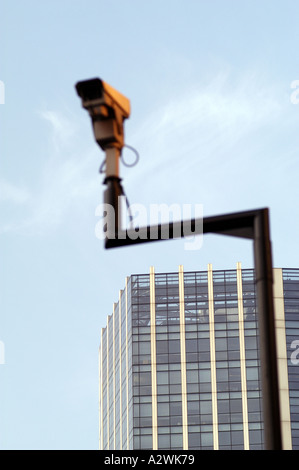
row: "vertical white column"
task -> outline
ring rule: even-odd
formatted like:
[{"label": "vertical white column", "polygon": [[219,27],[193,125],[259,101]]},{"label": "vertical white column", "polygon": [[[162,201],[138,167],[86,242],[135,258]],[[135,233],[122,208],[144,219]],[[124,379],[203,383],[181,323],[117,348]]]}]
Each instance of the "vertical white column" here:
[{"label": "vertical white column", "polygon": [[278,369],[278,380],[279,384],[280,406],[281,430],[282,436],[282,446],[283,450],[292,450],[292,444],[290,414],[289,392],[288,379],[288,372],[287,355],[286,342],[285,319],[283,283],[282,269],[275,268],[273,271],[273,279],[274,281],[273,286],[274,308],[275,318],[276,338]]},{"label": "vertical white column", "polygon": [[181,376],[182,398],[182,413],[183,435],[183,449],[188,451],[188,423],[187,400],[187,384],[186,361],[186,353],[185,330],[185,319],[184,284],[184,274],[183,267],[181,264],[179,267],[179,295],[180,317],[180,340],[181,362]]},{"label": "vertical white column", "polygon": [[120,291],[119,296],[119,320],[118,324],[119,332],[119,397],[120,403],[119,410],[120,416],[119,420],[120,438],[120,450],[122,450],[122,331],[121,327],[122,323],[122,291]]},{"label": "vertical white column", "polygon": [[104,329],[102,327],[101,332],[101,336],[99,352],[99,449],[102,450],[103,448],[103,333]]},{"label": "vertical white column", "polygon": [[244,322],[243,294],[242,281],[242,273],[241,264],[239,261],[237,264],[237,286],[238,308],[239,335],[240,353],[240,360],[241,382],[242,403],[243,425],[243,430],[244,450],[249,450],[249,437],[248,414],[247,389],[246,370],[245,345]]},{"label": "vertical white column", "polygon": [[107,450],[110,450],[110,409],[109,390],[110,386],[109,385],[109,317],[108,315],[107,322],[107,339],[106,343],[107,349],[107,369],[106,373],[107,377]]},{"label": "vertical white column", "polygon": [[212,404],[213,431],[213,444],[214,450],[219,450],[218,427],[218,418],[217,395],[216,366],[215,334],[214,315],[214,306],[213,283],[213,275],[212,264],[208,264],[208,292],[209,314],[210,343],[210,351],[211,373],[211,382]]},{"label": "vertical white column", "polygon": [[154,267],[150,267],[150,326],[151,348],[151,369],[152,391],[152,428],[153,450],[158,450],[158,435],[157,412],[157,378],[156,355],[156,319],[155,296],[155,274]]},{"label": "vertical white column", "polygon": [[116,306],[114,303],[113,308],[113,319],[112,317],[113,323],[113,346],[112,350],[113,354],[113,432],[114,450],[116,447],[116,405],[115,400],[116,394],[116,390],[115,383],[116,385],[115,374],[115,312]]},{"label": "vertical white column", "polygon": [[126,279],[125,289],[125,293],[126,323],[126,398],[127,418],[127,450],[129,450],[129,369],[128,348],[128,276]]}]

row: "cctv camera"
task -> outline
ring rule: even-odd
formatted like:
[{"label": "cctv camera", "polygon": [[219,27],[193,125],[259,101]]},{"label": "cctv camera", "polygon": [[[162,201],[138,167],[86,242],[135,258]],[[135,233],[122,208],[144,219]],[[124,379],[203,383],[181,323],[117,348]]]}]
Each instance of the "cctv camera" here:
[{"label": "cctv camera", "polygon": [[124,145],[124,134],[123,123],[125,119],[129,117],[130,113],[130,102],[126,97],[102,80],[98,78],[88,80],[79,82],[76,85],[77,94],[81,97],[83,106],[89,113],[92,120],[94,135],[97,142],[103,150],[113,147],[117,147],[120,151]]}]

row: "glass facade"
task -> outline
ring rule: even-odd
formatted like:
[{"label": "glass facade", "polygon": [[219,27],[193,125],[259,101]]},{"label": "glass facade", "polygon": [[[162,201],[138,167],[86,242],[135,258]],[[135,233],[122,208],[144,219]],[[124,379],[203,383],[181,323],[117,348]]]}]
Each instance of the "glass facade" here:
[{"label": "glass facade", "polygon": [[[193,450],[198,449],[263,449],[263,428],[258,333],[254,270],[242,269],[238,262],[236,270],[213,271],[210,264],[207,271],[184,273],[181,265],[177,273],[155,273],[152,267],[149,274],[133,275],[126,280],[126,285],[113,309],[113,314],[108,317],[106,328],[102,329],[100,352],[100,448],[108,450],[123,449]],[[299,270],[278,270],[283,288],[283,299],[285,321],[283,325],[284,343],[279,345],[283,366],[288,367],[289,387],[289,406],[284,413],[286,449],[292,440],[293,450],[299,447]],[[298,339],[298,360],[292,361],[295,351]]]},{"label": "glass facade", "polygon": [[290,403],[291,426],[292,440],[292,448],[298,450],[299,448],[299,269],[283,269],[284,301],[286,328],[286,339],[288,362],[288,376]]}]

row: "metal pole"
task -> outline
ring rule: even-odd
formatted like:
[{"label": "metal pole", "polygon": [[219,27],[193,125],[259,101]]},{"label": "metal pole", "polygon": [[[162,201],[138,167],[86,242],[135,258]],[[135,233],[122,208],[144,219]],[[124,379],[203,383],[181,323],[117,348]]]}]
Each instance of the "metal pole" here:
[{"label": "metal pole", "polygon": [[121,211],[120,202],[122,194],[120,183],[120,179],[116,177],[110,177],[105,179],[105,184],[108,186],[104,192],[104,204],[109,207],[108,213],[109,215],[107,225],[107,235],[106,233],[107,238],[112,237],[112,239],[117,238],[117,237],[121,230]]},{"label": "metal pole", "polygon": [[278,380],[275,325],[275,321],[273,299],[273,280],[272,265],[271,246],[269,234],[269,221],[268,210],[264,209],[257,213],[254,222],[254,253],[256,278],[257,300],[260,350],[261,370],[262,391],[264,423],[264,444],[266,450],[282,450],[281,424],[280,419],[279,388]]},{"label": "metal pole", "polygon": [[109,207],[108,211],[107,234],[107,238],[112,237],[112,239],[116,238],[121,230],[121,214],[120,199],[122,195],[122,189],[120,183],[121,179],[119,177],[119,168],[120,150],[116,145],[111,145],[111,147],[107,147],[105,151],[106,157],[105,161],[106,165],[105,171],[106,175],[104,182],[107,187],[104,193],[104,204]]}]

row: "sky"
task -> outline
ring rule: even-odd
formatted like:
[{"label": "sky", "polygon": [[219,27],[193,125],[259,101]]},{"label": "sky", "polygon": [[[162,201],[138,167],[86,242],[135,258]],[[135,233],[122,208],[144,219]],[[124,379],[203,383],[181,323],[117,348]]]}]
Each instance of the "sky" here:
[{"label": "sky", "polygon": [[[253,266],[252,245],[250,241],[215,235],[205,235],[198,250],[186,249],[186,240],[167,241],[106,251],[96,229],[101,220],[99,209],[105,187],[99,169],[105,156],[94,140],[88,115],[83,108],[74,88],[76,81],[100,77],[130,99],[132,112],[125,124],[126,143],[138,151],[140,158],[137,165],[129,168],[121,164],[122,181],[130,203],[144,205],[148,211],[152,204],[189,204],[192,209],[201,204],[203,217],[269,207],[272,249],[274,267],[299,267],[298,234],[299,107],[298,26],[299,4],[294,0],[187,0],[152,0],[146,3],[135,0],[2,0],[0,22],[0,293],[0,450],[98,449],[98,353],[101,333],[128,275],[148,272],[152,265],[157,272],[175,272],[181,264],[185,271],[206,270],[209,262],[216,269],[234,269],[238,261],[245,269]],[[135,156],[127,148],[123,154],[125,161],[132,162]]]}]

